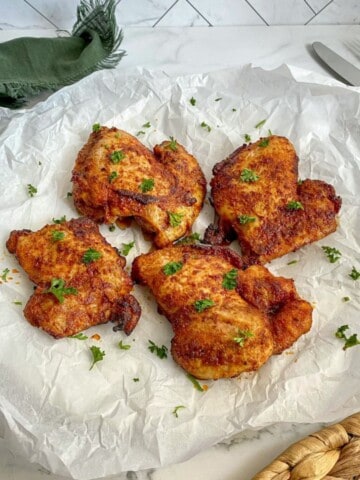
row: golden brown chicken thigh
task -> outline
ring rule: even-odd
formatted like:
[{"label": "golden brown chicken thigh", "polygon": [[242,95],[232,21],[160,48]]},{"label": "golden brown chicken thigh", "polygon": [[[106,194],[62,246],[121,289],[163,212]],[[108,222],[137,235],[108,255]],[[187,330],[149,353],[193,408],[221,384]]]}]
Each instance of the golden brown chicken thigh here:
[{"label": "golden brown chicken thigh", "polygon": [[292,280],[273,276],[264,266],[252,266],[244,270],[242,259],[233,251],[225,247],[185,246],[173,246],[142,255],[136,258],[133,264],[132,275],[134,280],[150,288],[159,306],[159,311],[165,315],[172,325],[174,332],[171,349],[174,360],[189,373],[200,379],[216,379],[226,377],[233,377],[243,372],[257,370],[273,353],[280,353],[311,328],[312,306],[298,296]]},{"label": "golden brown chicken thigh", "polygon": [[112,321],[116,323],[114,330],[123,329],[129,335],[137,323],[141,310],[135,298],[131,296],[132,282],[128,274],[124,270],[125,260],[101,235],[98,227],[91,219],[82,218],[52,225],[47,225],[37,232],[32,232],[28,230],[12,231],[7,242],[9,252],[15,254],[20,264],[37,287],[25,306],[24,314],[29,323],[40,328],[56,338],[70,336],[95,325]]},{"label": "golden brown chicken thigh", "polygon": [[214,244],[224,244],[226,236],[231,240],[233,232],[237,236],[246,262],[253,263],[265,263],[326,236],[335,231],[337,227],[336,215],[341,208],[341,199],[337,197],[332,186],[320,180],[310,180],[298,181],[298,158],[293,146],[285,137],[269,136],[253,144],[241,146],[225,160],[215,165],[213,170],[214,176],[211,182],[213,203],[220,220],[218,227],[210,226],[205,235],[205,241]]},{"label": "golden brown chicken thigh", "polygon": [[72,176],[74,203],[79,212],[98,222],[110,224],[128,217],[134,217],[143,230],[154,235],[154,242],[157,247],[163,247],[183,236],[190,230],[202,207],[206,190],[206,181],[196,159],[173,139],[155,146],[153,153],[129,133],[115,128],[100,127],[90,135],[88,141],[78,154]]}]

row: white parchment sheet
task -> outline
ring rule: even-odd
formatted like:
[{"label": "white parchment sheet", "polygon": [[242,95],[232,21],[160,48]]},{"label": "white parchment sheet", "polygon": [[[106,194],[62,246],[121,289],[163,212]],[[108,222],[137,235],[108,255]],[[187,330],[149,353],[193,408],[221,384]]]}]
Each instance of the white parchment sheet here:
[{"label": "white parchment sheet", "polygon": [[[158,467],[184,460],[204,449],[245,429],[259,429],[274,422],[331,422],[360,410],[360,345],[343,351],[343,342],[334,335],[339,326],[349,324],[349,334],[360,333],[359,300],[360,279],[356,281],[349,276],[353,266],[360,271],[360,128],[359,89],[313,83],[309,75],[304,83],[295,80],[286,66],[271,72],[245,65],[243,68],[171,78],[162,73],[141,71],[126,74],[119,71],[101,71],[55,94],[28,111],[0,110],[0,274],[8,267],[7,282],[0,283],[0,433],[13,451],[39,463],[53,472],[78,479],[87,480],[124,471]],[[34,287],[14,258],[6,251],[5,244],[11,230],[24,228],[36,230],[64,215],[69,219],[79,216],[66,192],[71,192],[71,171],[78,151],[86,141],[94,123],[117,127],[134,134],[142,130],[139,139],[150,147],[172,136],[197,157],[209,182],[213,165],[224,158],[243,142],[246,133],[254,140],[272,133],[289,137],[299,156],[300,178],[318,178],[333,184],[343,200],[338,231],[325,239],[275,261],[268,266],[274,274],[294,278],[299,293],[314,305],[313,328],[288,351],[273,357],[258,372],[227,380],[200,382],[209,389],[199,392],[170,357],[162,360],[148,350],[149,340],[169,348],[172,332],[165,317],[160,316],[151,295],[144,287],[135,286],[134,294],[142,305],[142,316],[138,326],[128,339],[122,332],[113,333],[111,323],[87,330],[88,340],[65,339],[57,340],[28,324],[21,312]],[[135,246],[127,257],[128,269],[134,257],[151,248],[135,225],[126,230],[101,228],[102,233],[116,248],[135,240]],[[193,229],[201,234],[214,217],[208,200]],[[107,355],[90,370],[90,345],[99,346]],[[320,247],[325,245],[336,248],[343,254],[336,263],[330,263]],[[37,188],[37,194],[31,198],[26,190],[29,183]],[[118,349],[119,340],[132,346],[127,350]],[[95,332],[102,338],[98,341],[90,338]],[[200,126],[204,121],[212,130]],[[266,119],[261,127],[254,126]]]}]

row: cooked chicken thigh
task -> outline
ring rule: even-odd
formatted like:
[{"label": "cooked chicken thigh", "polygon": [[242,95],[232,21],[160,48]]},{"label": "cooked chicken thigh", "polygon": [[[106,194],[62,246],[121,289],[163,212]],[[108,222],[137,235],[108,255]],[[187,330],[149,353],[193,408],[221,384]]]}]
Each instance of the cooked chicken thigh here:
[{"label": "cooked chicken thigh", "polygon": [[311,328],[312,306],[298,296],[292,280],[273,276],[264,266],[252,266],[244,270],[242,260],[236,253],[225,247],[183,246],[173,246],[142,255],[136,258],[133,264],[132,275],[134,280],[149,287],[156,299],[160,312],[164,314],[170,322],[174,331],[171,348],[171,352],[175,361],[188,372],[199,379],[216,379],[224,377],[233,377],[243,372],[256,370],[263,365],[272,354],[282,352]]},{"label": "cooked chicken thigh", "polygon": [[153,153],[143,145],[134,137],[128,133],[114,128],[100,127],[90,135],[88,141],[78,154],[72,177],[74,203],[79,212],[98,222],[112,223],[121,221],[128,217],[134,217],[143,230],[154,235],[154,242],[157,247],[166,246],[184,235],[190,230],[202,207],[206,190],[206,181],[196,159],[173,139],[155,146]]},{"label": "cooked chicken thigh", "polygon": [[137,323],[141,310],[135,298],[131,296],[132,282],[128,274],[124,271],[125,261],[101,235],[97,226],[92,220],[82,218],[47,226],[36,232],[32,232],[28,230],[12,231],[7,242],[9,252],[15,254],[20,264],[37,287],[25,306],[24,315],[31,324],[40,328],[56,338],[70,336],[95,325],[112,321],[117,323],[116,330],[122,328],[129,335]]},{"label": "cooked chicken thigh", "polygon": [[265,263],[326,236],[335,231],[337,227],[336,215],[341,208],[341,198],[337,197],[332,186],[320,180],[298,180],[298,158],[292,145],[285,137],[271,136],[249,145],[244,145],[231,154],[227,159],[215,165],[213,170],[214,176],[211,182],[214,207],[220,218],[218,227],[209,227],[204,238],[210,244],[226,244],[225,237],[232,238],[233,233],[237,235],[246,263]]}]

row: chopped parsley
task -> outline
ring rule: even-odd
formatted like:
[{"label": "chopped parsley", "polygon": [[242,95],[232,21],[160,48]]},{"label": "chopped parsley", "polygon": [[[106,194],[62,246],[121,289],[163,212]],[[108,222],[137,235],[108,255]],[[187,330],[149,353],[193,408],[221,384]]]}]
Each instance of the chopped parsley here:
[{"label": "chopped parsley", "polygon": [[232,112],[236,112],[238,110],[236,108],[232,108]]},{"label": "chopped parsley", "polygon": [[58,219],[52,218],[53,223],[56,224],[61,224],[66,222],[66,215],[63,215],[62,217]]},{"label": "chopped parsley", "polygon": [[30,184],[27,184],[28,193],[30,197],[34,197],[37,192],[37,188]]},{"label": "chopped parsley", "polygon": [[217,102],[223,99],[221,98],[223,97],[219,97],[215,99],[215,102]]},{"label": "chopped parsley", "polygon": [[138,377],[134,377],[136,378],[133,378],[134,383],[135,382],[139,382],[139,378]]},{"label": "chopped parsley", "polygon": [[110,224],[112,225],[108,225],[110,226],[108,227],[110,232],[112,232],[116,230],[116,228],[115,224]]},{"label": "chopped parsley", "polygon": [[360,273],[353,265],[351,273],[348,275],[354,280],[356,280],[360,278]]},{"label": "chopped parsley", "polygon": [[202,392],[204,391],[204,389],[196,378],[192,375],[188,373],[186,376],[192,383],[195,389]]},{"label": "chopped parsley", "polygon": [[183,266],[183,263],[181,262],[170,262],[166,264],[165,264],[162,269],[165,275],[169,276],[174,274],[181,270]]},{"label": "chopped parsley", "polygon": [[153,178],[144,178],[139,186],[139,187],[143,193],[153,190],[155,182]]},{"label": "chopped parsley", "polygon": [[262,127],[266,122],[266,119],[265,119],[263,120],[262,120],[256,124],[254,128],[258,128],[257,129]]},{"label": "chopped parsley", "polygon": [[77,295],[78,292],[76,288],[72,287],[67,287],[65,286],[65,282],[63,279],[59,278],[54,278],[51,280],[51,284],[49,288],[42,293],[51,293],[56,297],[59,302],[59,303],[63,303],[65,299],[64,298],[65,295],[71,295],[69,294]]},{"label": "chopped parsley", "polygon": [[193,305],[196,311],[198,312],[202,312],[207,309],[210,308],[215,305],[215,302],[212,300],[208,298],[203,299],[197,300],[196,300]]},{"label": "chopped parsley", "polygon": [[109,182],[110,183],[111,183],[118,177],[118,173],[116,171],[112,171],[108,178]]},{"label": "chopped parsley", "polygon": [[125,153],[121,150],[116,150],[110,154],[110,159],[113,164],[117,164],[122,160],[125,158]]},{"label": "chopped parsley", "polygon": [[226,289],[227,290],[232,290],[236,288],[237,284],[237,269],[231,269],[230,271],[223,275],[222,287]]},{"label": "chopped parsley", "polygon": [[244,225],[248,223],[254,222],[256,221],[256,217],[254,217],[244,214],[238,216],[239,223],[242,225]]},{"label": "chopped parsley", "polygon": [[177,405],[179,406],[176,406],[172,412],[173,415],[177,418],[178,418],[178,411],[182,409],[186,408],[186,407],[182,405]]},{"label": "chopped parsley", "polygon": [[80,333],[73,335],[72,335],[68,338],[72,338],[80,340],[87,340],[88,338],[88,336],[87,336],[81,332]]},{"label": "chopped parsley", "polygon": [[193,97],[191,97],[191,99],[189,101],[192,106],[195,106],[196,102],[196,99]]},{"label": "chopped parsley", "polygon": [[263,148],[268,146],[270,141],[270,139],[268,138],[264,138],[259,141],[258,145]]},{"label": "chopped parsley", "polygon": [[342,255],[340,251],[335,248],[327,246],[323,246],[321,247],[328,259],[330,263],[334,263],[340,259],[341,255]]},{"label": "chopped parsley", "polygon": [[176,242],[177,245],[184,245],[193,244],[200,241],[200,234],[196,232],[184,237]]},{"label": "chopped parsley", "polygon": [[66,194],[67,198],[68,198],[73,196],[72,192],[67,192],[67,196]]},{"label": "chopped parsley", "polygon": [[87,264],[88,264],[94,261],[98,260],[102,257],[102,253],[97,251],[97,250],[90,248],[83,254],[82,261],[82,263]]},{"label": "chopped parsley", "polygon": [[160,347],[150,340],[148,340],[150,344],[148,347],[148,348],[151,352],[155,354],[161,359],[167,358],[167,357],[168,348],[167,347],[163,345]]},{"label": "chopped parsley", "polygon": [[141,130],[139,130],[136,134],[136,136],[144,135],[145,133],[145,131]]},{"label": "chopped parsley", "polygon": [[151,126],[151,124],[149,120],[148,122],[147,122],[141,126],[143,127],[141,128],[150,128]]},{"label": "chopped parsley", "polygon": [[249,134],[245,134],[244,136],[245,142],[251,142],[251,138]]},{"label": "chopped parsley", "polygon": [[237,336],[233,338],[234,342],[235,342],[241,347],[243,347],[246,340],[249,338],[253,337],[254,335],[251,331],[247,330],[238,330]]},{"label": "chopped parsley", "polygon": [[2,272],[1,278],[3,282],[4,281],[6,284],[7,280],[7,276],[10,272],[9,268],[5,268]]},{"label": "chopped parsley", "polygon": [[345,302],[349,302],[350,301],[350,297],[346,296],[342,298],[342,301]]},{"label": "chopped parsley", "polygon": [[268,135],[271,136],[274,134],[272,132],[269,128],[268,130]]},{"label": "chopped parsley", "polygon": [[90,349],[93,359],[92,363],[89,369],[89,370],[93,370],[92,369],[97,362],[102,361],[105,355],[105,351],[101,351],[101,350],[99,347],[95,346],[91,346]]},{"label": "chopped parsley", "polygon": [[303,184],[304,182],[304,180],[300,179],[297,181],[297,185],[299,185],[299,186]]},{"label": "chopped parsley", "polygon": [[201,122],[200,126],[209,132],[211,131],[211,127],[204,121],[202,122]]},{"label": "chopped parsley", "polygon": [[175,228],[181,224],[182,218],[185,215],[183,214],[171,212],[168,211],[169,222],[171,226]]},{"label": "chopped parsley", "polygon": [[127,256],[132,248],[134,247],[135,243],[135,241],[133,241],[127,244],[123,243],[123,246],[121,252],[122,255]]},{"label": "chopped parsley", "polygon": [[57,230],[52,230],[51,233],[51,238],[52,242],[56,242],[64,239],[65,235],[65,233],[61,231]]},{"label": "chopped parsley", "polygon": [[94,125],[93,123],[92,130],[94,132],[98,132],[101,128],[101,127],[100,123],[95,123]]},{"label": "chopped parsley", "polygon": [[165,148],[168,148],[173,151],[176,152],[178,148],[177,140],[175,139],[173,138],[175,137],[170,136],[170,143],[169,141]]},{"label": "chopped parsley", "polygon": [[349,337],[347,337],[345,332],[349,329],[349,325],[341,325],[343,326],[339,327],[335,333],[336,337],[345,341],[345,343],[343,347],[343,351],[354,346],[359,345],[360,345],[360,342],[357,337],[357,334],[354,334]]},{"label": "chopped parsley", "polygon": [[301,202],[297,201],[291,201],[287,203],[286,208],[287,210],[292,211],[300,210],[304,210],[304,208]]},{"label": "chopped parsley", "polygon": [[14,301],[13,304],[18,305],[22,305],[22,302],[20,301]]},{"label": "chopped parsley", "polygon": [[290,261],[286,264],[288,265],[292,265],[298,263],[298,260],[293,260],[291,261]]},{"label": "chopped parsley", "polygon": [[240,176],[240,180],[243,182],[256,182],[260,177],[253,171],[249,169],[243,169],[241,172]]},{"label": "chopped parsley", "polygon": [[120,340],[120,342],[118,344],[119,349],[124,350],[128,350],[132,347],[131,346],[130,344],[123,344],[122,340]]}]

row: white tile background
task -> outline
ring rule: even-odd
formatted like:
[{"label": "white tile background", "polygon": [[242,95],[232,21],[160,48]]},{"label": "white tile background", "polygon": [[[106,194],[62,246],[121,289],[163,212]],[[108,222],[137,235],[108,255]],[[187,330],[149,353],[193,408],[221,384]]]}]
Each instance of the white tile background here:
[{"label": "white tile background", "polygon": [[[168,27],[175,26],[210,26],[243,25],[299,25],[360,24],[360,0],[120,0],[117,7],[117,17],[119,25],[128,26]],[[76,10],[79,0],[0,0],[0,29],[37,29],[56,28],[70,31],[76,16]]]}]

